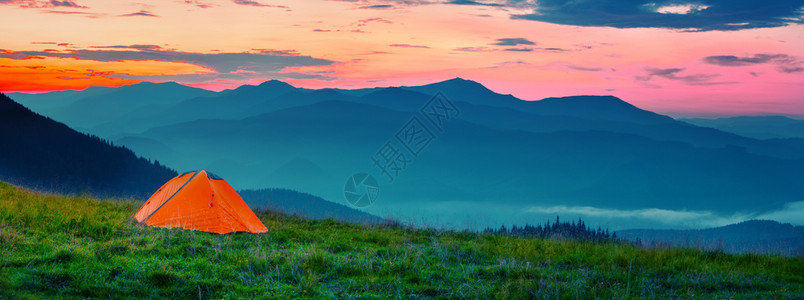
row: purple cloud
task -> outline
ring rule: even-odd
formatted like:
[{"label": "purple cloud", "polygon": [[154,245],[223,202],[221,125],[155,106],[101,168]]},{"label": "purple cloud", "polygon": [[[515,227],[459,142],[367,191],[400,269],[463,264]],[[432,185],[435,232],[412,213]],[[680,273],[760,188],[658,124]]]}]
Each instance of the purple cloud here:
[{"label": "purple cloud", "polygon": [[507,48],[502,50],[505,50],[503,51],[516,52],[531,52],[534,50],[531,48]]},{"label": "purple cloud", "polygon": [[379,5],[372,5],[362,6],[359,8],[364,9],[388,9],[393,8],[393,5],[383,4]]},{"label": "purple cloud", "polygon": [[665,69],[648,67],[646,68],[647,74],[633,77],[638,81],[648,82],[654,77],[658,77],[681,82],[687,85],[700,86],[731,84],[735,84],[739,82],[713,82],[712,80],[721,75],[719,74],[695,74],[682,76],[677,74],[685,70],[685,68],[669,68]]},{"label": "purple cloud", "polygon": [[358,20],[355,24],[360,27],[365,26],[369,23],[373,22],[389,24],[393,24],[393,22],[389,20],[382,18],[376,17],[374,18],[370,18]]},{"label": "purple cloud", "polygon": [[431,48],[428,46],[420,45],[402,44],[391,44],[390,47],[394,47],[409,48]]},{"label": "purple cloud", "polygon": [[212,6],[211,4],[200,2],[202,1],[194,0],[185,0],[184,3],[186,4],[193,5],[200,8],[211,8]]},{"label": "purple cloud", "polygon": [[505,46],[531,45],[535,45],[536,43],[529,40],[525,38],[502,38],[495,40],[498,42],[492,43],[492,45]]},{"label": "purple cloud", "polygon": [[155,51],[164,49],[162,47],[157,45],[152,45],[136,44],[134,45],[122,45],[100,46],[91,46],[90,48],[114,49],[125,49],[146,50]]},{"label": "purple cloud", "polygon": [[266,7],[283,8],[287,9],[289,7],[282,5],[277,5],[263,4],[259,2],[250,0],[232,0],[235,4],[252,6],[259,7]]},{"label": "purple cloud", "polygon": [[453,49],[453,51],[472,52],[489,52],[494,51],[496,50],[485,47],[461,47]]},{"label": "purple cloud", "polygon": [[740,57],[731,55],[713,56],[708,56],[702,59],[704,62],[720,66],[734,67],[739,66],[747,66],[771,63],[776,65],[778,71],[785,73],[792,73],[804,71],[804,62],[797,57],[784,54],[755,54],[751,56]]},{"label": "purple cloud", "polygon": [[158,17],[158,16],[148,11],[144,10],[139,10],[141,11],[133,13],[121,15],[122,16],[128,17],[137,16],[154,17]]},{"label": "purple cloud", "polygon": [[50,3],[55,7],[61,7],[80,8],[88,8],[85,6],[79,5],[72,1],[66,0],[65,1],[51,0]]},{"label": "purple cloud", "polygon": [[487,3],[469,0],[450,0],[452,1],[447,1],[446,4],[463,5],[485,6],[494,7],[504,7],[505,5],[498,3]]},{"label": "purple cloud", "polygon": [[443,1],[429,0],[380,0],[382,1],[374,0],[330,0],[332,1],[353,3],[357,5],[356,8],[382,9],[396,7],[405,7],[422,5],[433,4],[441,3]]},{"label": "purple cloud", "polygon": [[566,65],[567,68],[580,71],[595,72],[599,72],[604,70],[604,68],[596,67],[586,67],[574,65]]},{"label": "purple cloud", "polygon": [[80,5],[73,1],[69,0],[60,1],[56,0],[43,1],[39,0],[0,0],[0,5],[17,5],[23,8],[56,8],[60,7],[73,8],[89,8],[86,6]]}]

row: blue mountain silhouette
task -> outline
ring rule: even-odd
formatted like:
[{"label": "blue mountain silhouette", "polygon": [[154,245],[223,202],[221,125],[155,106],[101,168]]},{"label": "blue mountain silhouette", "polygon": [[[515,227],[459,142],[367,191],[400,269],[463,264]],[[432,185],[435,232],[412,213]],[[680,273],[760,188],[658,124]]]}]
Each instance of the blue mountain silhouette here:
[{"label": "blue mountain silhouette", "polygon": [[175,176],[176,172],[160,165],[138,157],[131,151],[123,147],[111,145],[97,137],[87,135],[77,132],[62,124],[32,112],[4,95],[0,94],[0,152],[0,180],[36,190],[65,193],[87,193],[100,196],[129,197],[142,198],[148,196],[166,181]]},{"label": "blue mountain silhouette", "polygon": [[[121,118],[102,135],[143,150],[142,154],[181,170],[226,165],[221,175],[231,181],[243,183],[237,188],[260,189],[293,176],[297,186],[285,186],[336,201],[342,198],[343,180],[355,172],[373,172],[384,185],[376,209],[428,209],[449,204],[479,213],[489,213],[488,205],[501,205],[511,210],[500,214],[521,213],[532,206],[570,205],[625,209],[652,208],[713,211],[724,214],[771,211],[802,199],[804,188],[795,181],[804,165],[804,154],[796,143],[755,139],[710,128],[699,127],[641,109],[613,96],[579,96],[526,101],[492,92],[473,80],[454,79],[423,86],[361,89],[357,90],[295,88],[278,80],[198,97],[186,95],[163,110],[145,110],[134,119]],[[450,121],[420,156],[414,158],[394,182],[388,182],[372,163],[371,157],[402,128],[437,91],[445,94],[461,111],[459,118]],[[282,168],[296,158],[312,164],[316,168]],[[304,181],[306,171],[310,180]]]}]

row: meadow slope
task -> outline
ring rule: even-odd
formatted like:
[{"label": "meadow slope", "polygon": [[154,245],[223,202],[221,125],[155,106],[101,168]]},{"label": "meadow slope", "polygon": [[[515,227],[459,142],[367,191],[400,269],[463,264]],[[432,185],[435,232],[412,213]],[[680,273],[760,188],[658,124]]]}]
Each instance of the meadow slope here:
[{"label": "meadow slope", "polygon": [[131,218],[140,203],[38,194],[0,183],[0,298],[121,298],[242,298],[246,297],[403,298],[637,298],[650,297],[673,298],[798,298],[804,295],[804,258],[790,258],[778,256],[736,255],[687,249],[640,249],[624,243],[599,243],[507,237],[484,234],[406,228],[395,226],[367,226],[326,220],[314,221],[267,211],[256,212],[271,232],[264,235],[240,234],[219,235],[192,231],[137,226]]}]

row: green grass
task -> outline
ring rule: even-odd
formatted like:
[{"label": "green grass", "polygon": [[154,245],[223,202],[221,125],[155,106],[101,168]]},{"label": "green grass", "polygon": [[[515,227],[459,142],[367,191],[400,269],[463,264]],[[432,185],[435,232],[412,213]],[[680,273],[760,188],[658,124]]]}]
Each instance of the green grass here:
[{"label": "green grass", "polygon": [[21,190],[0,182],[0,298],[158,298],[268,298],[291,297],[335,298],[523,298],[802,298],[804,276],[804,259],[775,256],[735,255],[686,249],[644,250],[622,243],[598,243],[506,237],[480,234],[392,227],[370,227],[328,220],[314,221],[271,212],[257,212],[270,231],[266,234],[237,234],[221,235],[192,231],[137,226],[131,219],[140,204],[131,202],[99,201],[90,198],[44,195]]}]

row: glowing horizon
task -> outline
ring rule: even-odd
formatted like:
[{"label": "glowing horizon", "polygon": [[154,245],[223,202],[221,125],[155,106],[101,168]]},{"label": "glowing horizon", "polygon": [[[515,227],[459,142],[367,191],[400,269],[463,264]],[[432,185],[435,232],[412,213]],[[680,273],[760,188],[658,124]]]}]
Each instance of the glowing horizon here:
[{"label": "glowing horizon", "polygon": [[716,18],[718,10],[730,9],[728,2],[719,0],[624,9],[632,14],[612,17],[601,7],[583,7],[594,14],[582,17],[538,1],[404,1],[382,0],[338,1],[199,1],[187,0],[164,2],[0,0],[4,37],[0,49],[0,92],[42,92],[102,86],[119,86],[146,81],[157,82],[173,81],[190,86],[220,90],[277,79],[303,88],[356,88],[426,84],[459,77],[479,82],[493,91],[527,100],[574,95],[614,95],[641,108],[663,113],[739,115],[775,114],[804,115],[804,69],[803,2],[782,13],[751,16],[748,21]]}]

